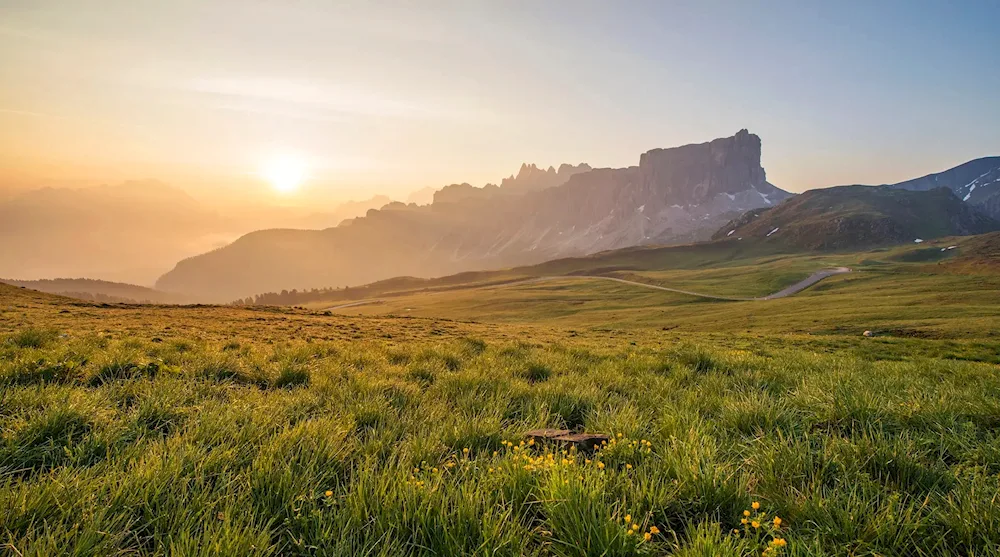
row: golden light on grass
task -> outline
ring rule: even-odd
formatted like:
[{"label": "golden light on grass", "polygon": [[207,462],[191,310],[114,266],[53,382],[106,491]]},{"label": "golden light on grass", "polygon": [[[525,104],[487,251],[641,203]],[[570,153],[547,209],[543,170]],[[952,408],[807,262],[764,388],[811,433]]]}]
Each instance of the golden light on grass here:
[{"label": "golden light on grass", "polygon": [[307,176],[307,165],[301,157],[289,154],[273,156],[262,165],[260,175],[268,181],[275,191],[282,194],[288,194],[297,191]]}]

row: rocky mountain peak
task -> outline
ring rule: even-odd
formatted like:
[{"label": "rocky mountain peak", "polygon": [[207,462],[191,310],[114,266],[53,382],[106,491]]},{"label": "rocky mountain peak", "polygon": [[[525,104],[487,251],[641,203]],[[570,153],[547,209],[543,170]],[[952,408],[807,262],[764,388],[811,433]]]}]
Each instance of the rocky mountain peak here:
[{"label": "rocky mountain peak", "polygon": [[661,195],[669,202],[684,205],[698,204],[711,199],[720,194],[733,194],[753,188],[763,193],[774,187],[767,184],[765,171],[761,165],[761,141],[758,136],[742,129],[731,137],[716,139],[710,142],[665,149],[654,149],[641,155],[639,167],[640,182],[648,192]]},{"label": "rocky mountain peak", "polygon": [[[478,188],[466,183],[448,186],[435,193],[433,205],[405,211],[379,211],[346,227],[314,233],[287,232],[299,247],[287,250],[286,238],[270,232],[261,237],[245,236],[225,249],[182,262],[160,280],[164,289],[210,296],[226,291],[228,299],[256,292],[334,284],[358,284],[397,275],[430,276],[483,268],[510,266],[643,244],[688,242],[707,238],[724,222],[748,209],[770,207],[790,195],[767,183],[760,163],[761,141],[744,129],[734,136],[700,144],[650,151],[642,155],[639,166],[594,169],[584,164],[542,169],[535,164],[523,163],[516,175],[502,181],[501,185]],[[207,282],[214,269],[252,269],[252,273],[221,272]],[[331,254],[333,258],[301,257],[305,253]]]}]

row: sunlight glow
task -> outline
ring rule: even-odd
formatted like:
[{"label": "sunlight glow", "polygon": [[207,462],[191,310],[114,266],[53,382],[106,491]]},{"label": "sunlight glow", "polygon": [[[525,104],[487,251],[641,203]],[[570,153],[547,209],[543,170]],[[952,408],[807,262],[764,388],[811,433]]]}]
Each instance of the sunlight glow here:
[{"label": "sunlight glow", "polygon": [[277,192],[284,194],[292,193],[298,189],[306,177],[306,163],[299,157],[288,155],[274,156],[264,164],[261,171],[261,176],[268,181]]}]

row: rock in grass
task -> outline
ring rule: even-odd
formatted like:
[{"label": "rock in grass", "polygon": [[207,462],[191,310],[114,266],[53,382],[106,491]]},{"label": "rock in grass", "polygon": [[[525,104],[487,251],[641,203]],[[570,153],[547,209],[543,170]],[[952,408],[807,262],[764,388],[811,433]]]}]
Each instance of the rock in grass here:
[{"label": "rock in grass", "polygon": [[610,439],[609,435],[600,434],[579,433],[575,434],[564,435],[553,438],[553,441],[563,444],[572,445],[581,451],[590,451],[602,444]]},{"label": "rock in grass", "polygon": [[538,429],[525,432],[524,436],[528,439],[533,439],[537,442],[542,441],[547,441],[562,436],[569,435],[573,432],[569,430],[561,429]]},{"label": "rock in grass", "polygon": [[571,445],[582,451],[588,451],[592,450],[603,442],[610,439],[609,435],[588,433],[574,433],[569,430],[561,429],[539,429],[529,431],[525,433],[525,437],[536,442],[551,442],[563,445]]}]

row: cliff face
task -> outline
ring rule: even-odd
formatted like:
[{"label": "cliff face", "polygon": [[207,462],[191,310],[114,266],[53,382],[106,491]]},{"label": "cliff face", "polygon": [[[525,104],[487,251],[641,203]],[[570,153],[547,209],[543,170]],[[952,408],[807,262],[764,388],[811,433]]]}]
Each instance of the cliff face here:
[{"label": "cliff face", "polygon": [[264,231],[251,234],[220,250],[183,261],[157,283],[160,288],[218,301],[284,289],[354,285],[401,275],[431,276],[471,270],[534,263],[557,257],[583,254],[647,243],[676,243],[706,238],[737,212],[774,205],[791,195],[767,183],[760,161],[761,141],[743,129],[734,136],[700,144],[649,151],[640,157],[639,166],[616,169],[592,169],[586,165],[541,170],[533,165],[523,165],[517,176],[483,188],[462,184],[441,189],[430,206],[375,211],[336,228],[323,231]]},{"label": "cliff face", "polygon": [[654,195],[662,195],[673,203],[684,205],[703,203],[720,194],[736,194],[748,189],[766,186],[766,174],[760,163],[761,155],[761,139],[744,129],[732,137],[718,139],[706,144],[688,145],[671,149],[654,149],[640,156],[639,179],[643,189]]}]

